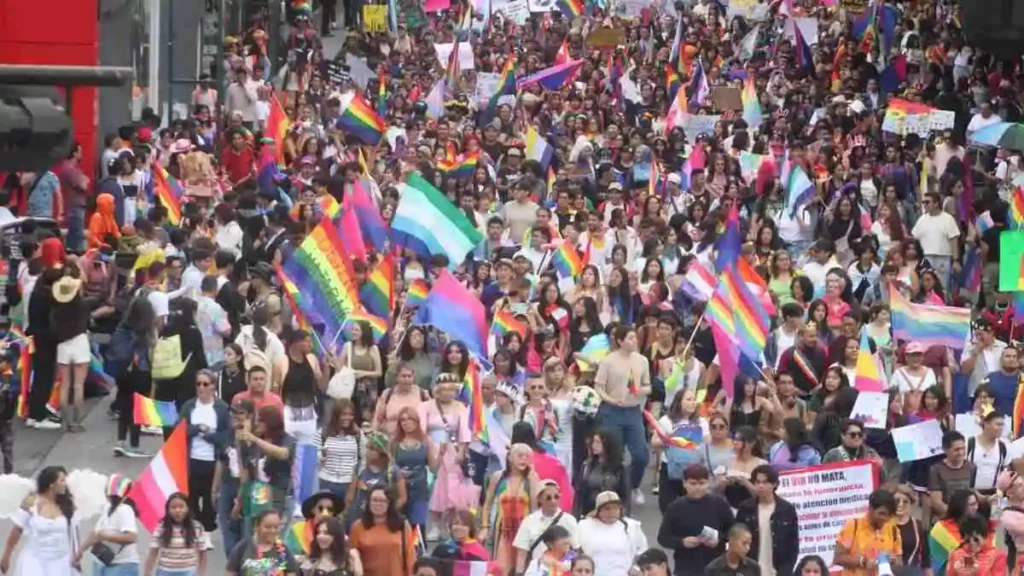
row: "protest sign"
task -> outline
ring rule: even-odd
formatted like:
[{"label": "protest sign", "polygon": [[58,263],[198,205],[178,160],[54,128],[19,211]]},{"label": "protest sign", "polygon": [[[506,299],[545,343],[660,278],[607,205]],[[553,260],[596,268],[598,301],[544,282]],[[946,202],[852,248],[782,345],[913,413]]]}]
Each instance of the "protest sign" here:
[{"label": "protest sign", "polygon": [[682,125],[688,140],[692,142],[698,135],[709,135],[713,133],[714,126],[720,121],[721,115],[699,115],[687,114],[683,120]]},{"label": "protest sign", "polygon": [[501,13],[507,18],[519,25],[525,24],[529,17],[530,11],[527,0],[510,0],[499,5],[496,3],[492,5],[492,13],[496,14]]},{"label": "protest sign", "polygon": [[[475,69],[475,59],[471,42],[460,42],[459,49],[459,67],[462,72]],[[454,43],[435,43],[434,46],[439,61],[442,67],[446,67],[451,53],[454,49]]]},{"label": "protest sign", "polygon": [[351,54],[346,54],[346,64],[349,69],[350,75],[354,83],[362,89],[365,89],[370,80],[378,78],[376,74],[368,65],[364,59]]},{"label": "protest sign", "polygon": [[475,102],[480,103],[486,103],[497,90],[501,75],[498,73],[485,73],[481,72],[476,74]]},{"label": "protest sign", "polygon": [[713,87],[711,93],[711,99],[716,108],[721,111],[730,110],[738,111],[742,109],[741,89],[731,86],[726,87]]},{"label": "protest sign", "polygon": [[840,8],[846,10],[848,14],[862,14],[866,9],[868,4],[868,0],[840,0],[839,3]]},{"label": "protest sign", "polygon": [[943,432],[938,420],[932,419],[893,429],[891,435],[896,448],[898,460],[902,463],[924,459],[942,453],[942,440]]},{"label": "protest sign", "polygon": [[363,28],[365,32],[385,32],[387,29],[387,5],[372,5],[368,4],[363,6]]},{"label": "protest sign", "polygon": [[543,13],[550,12],[557,9],[555,0],[528,0],[529,9],[531,13]]},{"label": "protest sign", "polygon": [[885,429],[886,425],[886,417],[889,401],[888,393],[882,392],[860,392],[858,395],[852,410],[850,418],[862,422],[867,428]]},{"label": "protest sign", "polygon": [[350,79],[351,76],[347,65],[337,61],[332,60],[324,63],[325,70],[328,78],[333,84],[342,84]]},{"label": "protest sign", "polygon": [[955,112],[946,110],[934,110],[929,116],[931,131],[941,131],[953,128],[955,121]]},{"label": "protest sign", "polygon": [[620,0],[616,3],[617,15],[621,18],[638,18],[642,17],[643,10],[652,4],[650,1],[638,0]]},{"label": "protest sign", "polygon": [[625,43],[625,29],[619,28],[599,28],[589,33],[586,39],[586,46],[601,49],[612,49]]},{"label": "protest sign", "polygon": [[[981,424],[980,417],[974,413],[964,413],[955,415],[954,420],[954,430],[963,434],[965,438],[970,438],[978,435],[981,431]],[[1009,441],[1013,440],[1012,416],[1004,416],[1003,438]]]},{"label": "protest sign", "polygon": [[451,5],[451,0],[423,0],[423,8],[425,12],[436,12],[448,9]]},{"label": "protest sign", "polygon": [[867,461],[855,461],[814,466],[780,474],[777,495],[794,505],[797,511],[800,542],[799,557],[817,555],[823,558],[827,565],[831,565],[836,538],[847,520],[863,516],[867,510],[868,497],[877,487],[877,474],[876,465]]}]

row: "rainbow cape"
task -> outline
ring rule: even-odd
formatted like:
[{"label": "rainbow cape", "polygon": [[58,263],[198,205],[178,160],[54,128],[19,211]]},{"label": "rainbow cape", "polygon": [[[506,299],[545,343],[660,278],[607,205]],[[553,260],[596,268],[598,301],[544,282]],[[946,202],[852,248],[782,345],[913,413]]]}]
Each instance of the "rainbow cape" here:
[{"label": "rainbow cape", "polygon": [[464,380],[463,386],[459,394],[459,400],[467,406],[469,417],[469,426],[473,436],[484,442],[489,441],[486,425],[485,408],[482,396],[482,389],[479,369],[475,360],[471,360],[468,365]]}]

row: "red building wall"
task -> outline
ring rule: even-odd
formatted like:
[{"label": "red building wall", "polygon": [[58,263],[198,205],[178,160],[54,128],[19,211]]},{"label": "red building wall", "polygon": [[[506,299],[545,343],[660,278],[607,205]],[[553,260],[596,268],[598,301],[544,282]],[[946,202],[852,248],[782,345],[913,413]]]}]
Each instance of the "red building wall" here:
[{"label": "red building wall", "polygon": [[[0,0],[0,64],[98,66],[98,0],[49,0],[42,2],[19,0]],[[74,89],[71,99],[71,109],[73,121],[73,138],[83,146],[82,168],[92,176],[96,165],[97,115],[97,89],[93,87],[79,87]]]}]

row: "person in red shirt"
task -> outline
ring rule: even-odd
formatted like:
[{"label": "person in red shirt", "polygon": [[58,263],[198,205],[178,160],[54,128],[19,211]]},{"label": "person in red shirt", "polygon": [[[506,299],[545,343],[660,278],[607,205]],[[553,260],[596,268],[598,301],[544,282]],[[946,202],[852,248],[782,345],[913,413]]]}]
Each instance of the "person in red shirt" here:
[{"label": "person in red shirt", "polygon": [[251,147],[246,143],[244,131],[236,129],[230,134],[230,147],[223,151],[220,162],[223,173],[227,178],[232,186],[236,186],[255,176],[255,156]]},{"label": "person in red shirt", "polygon": [[269,390],[269,378],[267,369],[261,365],[255,365],[248,370],[247,379],[247,390],[239,393],[233,398],[233,402],[237,402],[241,400],[246,400],[252,402],[257,413],[265,406],[272,406],[283,412],[283,403],[279,395]]}]

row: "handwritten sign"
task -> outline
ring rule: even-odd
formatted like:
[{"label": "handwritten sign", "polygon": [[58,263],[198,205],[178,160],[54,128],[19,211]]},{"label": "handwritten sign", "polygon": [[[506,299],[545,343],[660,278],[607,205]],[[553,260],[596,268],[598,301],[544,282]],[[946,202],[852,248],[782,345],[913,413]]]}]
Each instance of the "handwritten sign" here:
[{"label": "handwritten sign", "polygon": [[511,0],[504,3],[499,6],[495,4],[492,11],[496,14],[500,13],[518,25],[522,25],[526,23],[530,15],[530,9],[527,0]]},{"label": "handwritten sign", "polygon": [[535,13],[547,13],[556,10],[556,0],[528,0],[528,4],[530,12]]},{"label": "handwritten sign", "polygon": [[799,542],[799,558],[818,554],[828,565],[832,563],[836,537],[847,520],[863,516],[867,510],[868,498],[877,486],[877,476],[875,467],[872,463],[863,461],[820,465],[780,474],[778,495],[794,505],[798,514]]},{"label": "handwritten sign", "polygon": [[[475,60],[471,42],[460,42],[459,49],[459,66],[461,71],[471,70],[475,69]],[[438,59],[442,67],[446,67],[451,54],[454,49],[455,43],[435,43],[434,45]]]},{"label": "handwritten sign", "polygon": [[363,5],[363,27],[365,32],[385,32],[387,29],[387,5]]},{"label": "handwritten sign", "polygon": [[891,433],[897,452],[898,460],[902,462],[909,462],[924,459],[942,453],[941,441],[943,433],[938,420],[929,420],[893,429]]},{"label": "handwritten sign", "polygon": [[714,127],[721,119],[721,115],[694,115],[690,114],[683,119],[682,126],[685,132],[687,139],[692,142],[697,136],[704,135],[712,135]]},{"label": "handwritten sign", "polygon": [[882,392],[860,392],[852,410],[850,418],[862,422],[866,428],[885,429],[886,425],[886,416],[888,408],[888,393]]},{"label": "handwritten sign", "polygon": [[498,73],[487,73],[479,72],[476,77],[475,100],[479,103],[486,103],[497,90],[501,75]]}]

